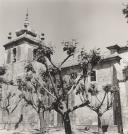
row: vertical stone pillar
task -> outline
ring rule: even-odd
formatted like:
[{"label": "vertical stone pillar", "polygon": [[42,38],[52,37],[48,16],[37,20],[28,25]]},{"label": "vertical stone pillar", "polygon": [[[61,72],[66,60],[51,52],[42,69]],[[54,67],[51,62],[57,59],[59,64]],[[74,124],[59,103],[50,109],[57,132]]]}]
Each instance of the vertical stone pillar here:
[{"label": "vertical stone pillar", "polygon": [[122,79],[122,72],[121,68],[119,68],[115,66],[113,66],[113,75],[112,79],[113,77],[112,84],[113,86],[115,91],[114,93],[113,108],[114,121],[114,125],[117,125],[118,127],[118,132],[122,134],[123,134],[123,129],[122,114],[122,98],[123,96],[122,91],[124,91],[124,83],[120,83],[119,80],[121,77]]},{"label": "vertical stone pillar", "polygon": [[121,104],[122,112],[123,123],[124,131],[126,131],[127,130],[128,132],[128,90],[127,92],[128,86],[128,81],[124,82],[123,81],[120,85],[122,90],[121,89],[120,94],[121,98],[120,96],[121,100]]}]

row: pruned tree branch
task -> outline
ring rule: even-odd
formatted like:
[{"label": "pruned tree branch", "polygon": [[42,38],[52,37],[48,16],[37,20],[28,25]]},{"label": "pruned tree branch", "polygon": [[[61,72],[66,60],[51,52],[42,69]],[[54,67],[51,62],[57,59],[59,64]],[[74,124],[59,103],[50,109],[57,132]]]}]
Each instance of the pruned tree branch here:
[{"label": "pruned tree branch", "polygon": [[63,60],[58,68],[60,69],[65,62],[72,56],[74,55],[72,54],[70,55],[69,55]]},{"label": "pruned tree branch", "polygon": [[27,104],[31,105],[35,110],[36,111],[37,111],[36,107],[33,105],[32,101],[27,99],[24,94],[23,98]]},{"label": "pruned tree branch", "polygon": [[22,98],[16,103],[15,107],[11,110],[11,113],[13,113],[18,106],[19,104],[22,100]]},{"label": "pruned tree branch", "polygon": [[53,62],[51,59],[48,59],[53,67],[57,69],[59,69]]},{"label": "pruned tree branch", "polygon": [[104,96],[99,106],[97,107],[100,108],[104,102],[105,98],[107,94],[106,91],[104,95]]},{"label": "pruned tree branch", "polygon": [[105,109],[104,110],[102,113],[103,114],[112,108],[112,106],[110,105]]},{"label": "pruned tree branch", "polygon": [[39,83],[44,90],[55,99],[57,99],[48,89],[44,87],[42,79],[38,77],[38,79],[35,78],[36,81],[39,82]]},{"label": "pruned tree branch", "polygon": [[83,75],[81,75],[79,79],[77,81],[68,92],[67,94],[69,95],[72,91],[74,91],[77,86],[82,79],[83,77]]},{"label": "pruned tree branch", "polygon": [[96,112],[97,108],[89,104],[88,106],[87,104],[87,107]]},{"label": "pruned tree branch", "polygon": [[50,81],[52,85],[54,94],[55,94],[56,98],[58,98],[57,91],[57,89],[53,81],[52,77],[48,68],[47,62],[45,65],[48,72],[48,73],[50,80]]},{"label": "pruned tree branch", "polygon": [[90,102],[88,100],[78,105],[74,106],[72,107],[74,108],[70,108],[66,111],[69,113],[77,109],[88,105]]}]

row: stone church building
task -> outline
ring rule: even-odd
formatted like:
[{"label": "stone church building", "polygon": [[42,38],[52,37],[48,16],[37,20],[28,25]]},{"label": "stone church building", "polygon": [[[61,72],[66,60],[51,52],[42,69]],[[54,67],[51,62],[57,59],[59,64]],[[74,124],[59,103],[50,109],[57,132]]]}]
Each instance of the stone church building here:
[{"label": "stone church building", "polygon": [[[110,111],[106,112],[103,118],[110,127],[109,126],[110,132],[113,128],[116,129],[121,133],[123,128],[125,132],[128,127],[128,80],[126,79],[128,74],[128,68],[127,70],[128,62],[128,46],[124,46],[115,45],[107,47],[109,54],[103,58],[102,63],[98,66],[95,69],[92,74],[89,78],[89,81],[98,84],[98,88],[102,88],[105,84],[112,84],[116,86],[119,90],[119,92],[115,95],[113,107]],[[11,37],[11,33],[9,33],[8,39],[8,43],[4,44],[5,52],[5,63],[4,63],[7,68],[7,72],[6,76],[10,79],[13,79],[20,76],[24,73],[24,66],[27,60],[28,61],[32,61],[33,59],[33,54],[32,52],[35,47],[39,46],[39,45],[43,39],[44,40],[43,33],[40,37],[32,30],[31,30],[28,19],[28,15],[27,13],[26,18],[24,23],[24,27],[20,30],[16,32],[16,37],[14,38]],[[96,125],[97,119],[96,114],[89,110],[89,109],[85,107],[75,111],[71,116],[72,120],[72,123],[74,127],[82,127],[86,125],[92,126],[90,125]],[[26,116],[25,120],[21,124],[21,129],[30,128],[36,128],[38,123],[38,118],[35,113],[30,108],[25,111],[25,115],[29,115],[30,116]],[[50,124],[49,127],[52,127],[61,126],[61,120],[60,116],[56,112],[52,111],[50,115],[49,120]],[[63,69],[65,74],[66,73],[70,73],[74,70],[79,72],[79,68],[77,65],[71,64],[69,65],[64,65]],[[14,124],[16,119],[13,119],[19,114],[15,115],[20,111],[15,111],[11,116],[9,122],[10,120],[10,127],[11,129]],[[7,119],[6,118],[7,115],[3,112],[2,113],[1,119],[1,123],[5,124]],[[73,103],[77,104],[80,100],[76,95]]]}]

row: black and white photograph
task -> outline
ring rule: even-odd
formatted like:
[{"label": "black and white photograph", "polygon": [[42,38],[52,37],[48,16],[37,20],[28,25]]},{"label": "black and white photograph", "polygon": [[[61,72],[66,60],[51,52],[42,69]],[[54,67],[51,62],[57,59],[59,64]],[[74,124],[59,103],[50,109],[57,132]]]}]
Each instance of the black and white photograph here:
[{"label": "black and white photograph", "polygon": [[0,134],[128,134],[128,0],[0,0]]}]

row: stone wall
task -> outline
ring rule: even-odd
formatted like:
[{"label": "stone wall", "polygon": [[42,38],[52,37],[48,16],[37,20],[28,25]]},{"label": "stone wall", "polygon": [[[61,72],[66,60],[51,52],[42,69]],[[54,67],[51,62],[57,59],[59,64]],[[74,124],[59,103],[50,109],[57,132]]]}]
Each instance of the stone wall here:
[{"label": "stone wall", "polygon": [[[95,83],[96,83],[98,87],[98,90],[102,90],[103,86],[105,86],[107,84],[112,84],[113,80],[113,68],[111,64],[107,63],[108,64],[105,64],[96,68],[95,67],[96,73],[96,81],[92,82]],[[86,125],[97,125],[97,114],[93,111],[86,107],[82,107],[84,108],[76,109],[78,110],[74,111],[75,121],[77,125],[83,124]],[[110,125],[114,125],[113,114],[113,109],[112,109],[108,111],[103,115],[102,119],[103,117],[102,121],[107,124]],[[80,96],[75,95],[75,105],[77,105],[81,103],[81,101],[79,97]],[[103,96],[104,95],[99,96],[102,98]],[[89,78],[88,80],[90,80]]]},{"label": "stone wall", "polygon": [[[96,125],[97,123],[97,117],[96,113],[92,111],[88,108],[84,107],[77,110],[70,114],[71,120],[72,125],[78,125],[82,124],[91,125]],[[102,87],[107,84],[111,84],[113,81],[113,71],[112,64],[108,63],[105,63],[95,68],[96,72],[96,81],[92,82],[97,84],[99,90],[102,90]],[[15,62],[17,63],[8,65],[8,71],[7,76],[10,80],[11,79],[23,74],[24,72],[24,66],[25,62],[23,61],[19,61],[21,62]],[[23,122],[21,126],[21,128],[25,128],[37,127],[38,122],[37,118],[39,118],[33,114],[35,112],[31,109],[27,110],[32,112],[30,112],[24,111],[26,116],[26,121]],[[60,125],[61,127],[61,122],[62,122],[60,118],[61,118],[57,113],[53,112],[51,113],[45,113],[45,115],[48,119],[47,124],[49,124],[49,122],[55,122],[53,123],[52,123],[48,126],[53,126]],[[71,67],[63,68],[63,75],[68,74],[74,73],[75,72],[80,73],[81,71],[79,67],[77,66],[69,66]],[[109,110],[111,111],[106,112],[104,116],[103,115],[103,119],[107,124],[112,125],[114,121],[113,120],[113,110]],[[74,93],[69,96],[69,106],[72,106],[81,103],[79,96],[76,96]],[[26,57],[28,49],[28,44],[25,44],[25,54],[24,59]],[[12,116],[12,117],[16,115],[19,116],[17,113],[19,113],[20,109]],[[90,83],[90,79],[88,79],[89,81]],[[52,118],[53,117],[55,118]],[[32,122],[34,123],[31,123]]]}]

